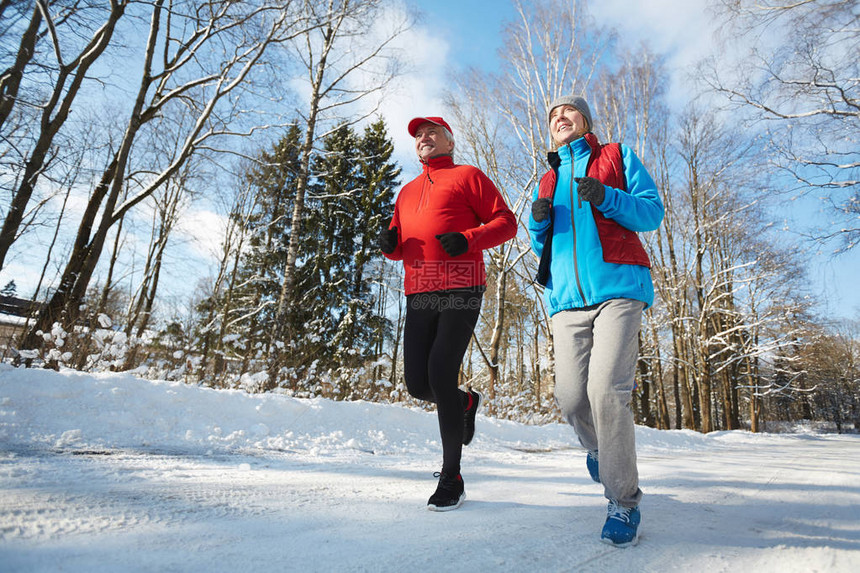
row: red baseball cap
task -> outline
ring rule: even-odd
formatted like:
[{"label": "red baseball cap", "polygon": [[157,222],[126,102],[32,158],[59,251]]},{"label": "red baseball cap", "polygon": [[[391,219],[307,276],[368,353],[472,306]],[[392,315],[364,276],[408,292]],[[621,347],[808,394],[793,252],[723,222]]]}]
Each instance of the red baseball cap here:
[{"label": "red baseball cap", "polygon": [[408,129],[410,136],[415,137],[415,133],[421,124],[429,122],[443,127],[449,131],[453,136],[453,131],[446,121],[440,117],[416,117],[409,122]]}]

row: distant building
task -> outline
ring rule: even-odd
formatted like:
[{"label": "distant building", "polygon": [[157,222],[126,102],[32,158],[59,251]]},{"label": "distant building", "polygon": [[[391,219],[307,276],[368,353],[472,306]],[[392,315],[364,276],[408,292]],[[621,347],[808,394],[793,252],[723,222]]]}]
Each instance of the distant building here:
[{"label": "distant building", "polygon": [[40,305],[34,301],[13,296],[0,295],[0,348],[8,348],[13,338],[21,333],[25,328],[27,318],[39,309]]}]

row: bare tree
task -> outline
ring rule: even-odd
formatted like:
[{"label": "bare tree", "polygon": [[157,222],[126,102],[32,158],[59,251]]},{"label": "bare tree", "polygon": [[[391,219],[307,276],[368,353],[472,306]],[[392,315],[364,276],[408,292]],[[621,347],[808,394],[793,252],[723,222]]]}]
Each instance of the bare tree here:
[{"label": "bare tree", "polygon": [[[49,70],[55,70],[58,65],[62,65],[62,55],[57,34],[57,28],[62,26],[72,19],[77,20],[73,23],[79,26],[81,18],[75,18],[83,14],[85,20],[92,12],[92,7],[81,1],[69,3],[52,0],[20,0],[16,2],[8,1],[0,2],[0,17],[2,21],[0,28],[0,39],[9,46],[8,51],[0,51],[0,61],[9,61],[9,65],[0,74],[0,133],[19,101],[19,96],[26,69],[37,66]],[[50,36],[54,49],[47,48],[57,57],[53,66],[38,60],[39,47],[45,36]],[[24,100],[24,106],[33,106],[36,102]],[[5,14],[6,7],[14,8],[12,14]],[[13,37],[18,41],[17,49],[13,49]]]},{"label": "bare tree", "polygon": [[[702,65],[701,74],[708,86],[738,108],[746,109],[751,120],[764,122],[764,130],[770,142],[771,162],[796,182],[793,192],[821,192],[826,206],[836,216],[833,226],[819,230],[813,238],[824,241],[838,236],[843,250],[852,249],[860,238],[860,212],[860,106],[860,60],[856,57],[860,47],[860,28],[855,0],[758,1],[746,0],[721,0],[717,4],[719,14],[727,24],[727,49]],[[745,43],[752,47],[729,58],[733,48]]]},{"label": "bare tree", "polygon": [[68,118],[72,106],[91,67],[109,46],[118,21],[123,15],[131,0],[110,0],[107,15],[103,23],[80,51],[68,59],[64,53],[52,16],[48,11],[47,2],[39,0],[30,24],[24,34],[20,54],[12,70],[3,76],[3,82],[0,86],[5,93],[0,101],[0,123],[8,117],[16,98],[21,76],[29,59],[25,56],[32,53],[40,22],[44,20],[49,30],[58,68],[48,100],[41,105],[38,134],[28,155],[0,233],[0,268],[2,268],[9,249],[18,236],[21,223],[39,178],[43,171],[55,137]]},{"label": "bare tree", "polygon": [[[131,210],[151,195],[179,171],[192,154],[205,150],[220,138],[242,134],[230,129],[241,113],[238,95],[252,73],[263,65],[263,55],[273,46],[287,41],[306,29],[305,20],[295,14],[291,3],[270,4],[238,3],[227,0],[199,5],[195,2],[176,2],[166,7],[164,0],[155,0],[152,4],[151,19],[140,82],[122,141],[91,195],[80,223],[72,251],[59,286],[23,342],[24,349],[38,346],[37,330],[46,329],[61,316],[66,325],[74,322],[101,253],[109,230]],[[129,172],[135,143],[143,128],[151,124],[162,128],[182,130],[181,142],[167,162],[141,174],[141,178],[129,179],[136,174]],[[169,121],[171,107],[184,110],[186,119],[178,127]],[[120,203],[121,191],[128,180],[133,183],[133,192]]]},{"label": "bare tree", "polygon": [[159,282],[165,251],[172,232],[188,200],[187,186],[190,174],[187,168],[192,162],[188,162],[183,170],[176,174],[163,188],[163,192],[153,195],[154,208],[152,215],[152,225],[150,243],[139,286],[133,298],[134,302],[126,322],[126,335],[142,336],[149,324]]},{"label": "bare tree", "polygon": [[0,131],[15,106],[25,69],[35,54],[36,43],[39,37],[39,32],[42,22],[42,14],[45,7],[44,2],[32,8],[31,16],[26,27],[21,35],[18,49],[13,62],[0,75]]},{"label": "bare tree", "polygon": [[833,423],[839,433],[860,429],[860,331],[858,322],[855,320],[838,322],[826,328],[812,327],[804,334],[811,342],[798,357],[800,363],[799,367],[810,384],[817,389],[817,393],[809,396],[815,417]]},{"label": "bare tree", "polygon": [[253,192],[252,186],[244,174],[237,174],[220,251],[218,255],[218,267],[209,293],[199,329],[201,359],[199,369],[200,379],[204,378],[207,372],[211,372],[217,384],[222,385],[228,359],[237,357],[229,355],[230,351],[225,337],[236,314],[234,295],[237,288],[241,257],[249,236],[251,221],[259,194]]},{"label": "bare tree", "polygon": [[[780,250],[766,213],[769,195],[756,158],[760,156],[754,140],[744,143],[718,123],[714,115],[691,106],[681,118],[675,151],[680,162],[678,171],[669,178],[681,185],[668,184],[665,194],[666,217],[655,244],[655,287],[665,310],[672,340],[671,355],[677,426],[705,431],[741,428],[742,398],[750,399],[752,411],[757,412],[756,402],[766,390],[760,362],[777,353],[784,353],[795,344],[796,329],[785,315],[803,312],[802,293],[805,279],[797,250]],[[662,180],[670,170],[660,169]]]}]

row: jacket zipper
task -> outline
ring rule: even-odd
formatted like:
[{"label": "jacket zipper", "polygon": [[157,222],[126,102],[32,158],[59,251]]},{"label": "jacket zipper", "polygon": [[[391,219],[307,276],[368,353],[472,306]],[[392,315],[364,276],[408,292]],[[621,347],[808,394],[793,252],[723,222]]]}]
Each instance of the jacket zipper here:
[{"label": "jacket zipper", "polygon": [[[427,182],[422,185],[421,197],[420,195],[418,210],[419,212],[425,209],[426,205],[429,201],[429,192]],[[430,175],[430,170],[428,165],[427,167],[426,178],[429,183],[431,187],[434,183]]]},{"label": "jacket zipper", "polygon": [[[577,288],[583,302],[583,307],[588,305],[580,279],[580,275],[578,266],[577,245],[577,235],[575,219],[574,198],[574,169],[573,150],[568,143],[571,160],[571,168],[569,189],[571,210],[571,222],[573,242],[573,258],[574,272]],[[577,202],[579,209],[582,206],[580,197],[577,192]]]}]

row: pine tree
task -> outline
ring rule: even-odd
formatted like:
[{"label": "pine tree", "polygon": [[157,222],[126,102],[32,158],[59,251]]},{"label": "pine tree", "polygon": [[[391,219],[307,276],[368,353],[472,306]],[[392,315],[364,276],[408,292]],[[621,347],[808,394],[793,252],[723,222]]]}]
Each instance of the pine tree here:
[{"label": "pine tree", "polygon": [[[356,340],[361,340],[363,355],[377,355],[384,338],[391,330],[391,323],[375,308],[384,267],[374,239],[382,229],[387,228],[392,215],[395,191],[399,184],[400,168],[391,160],[394,150],[393,143],[388,136],[384,121],[380,119],[366,128],[360,146],[361,157],[360,174],[360,192],[358,198],[358,211],[362,216],[360,241],[357,245],[355,257],[356,265],[352,288],[354,300],[362,300],[363,304],[352,313],[357,318],[350,323],[346,343],[348,347],[354,346]],[[373,265],[374,259],[380,263]]]},{"label": "pine tree", "polygon": [[[254,194],[254,210],[248,226],[249,239],[232,292],[231,307],[219,313],[228,326],[222,348],[235,359],[241,359],[241,372],[262,372],[276,348],[281,356],[279,377],[295,390],[300,380],[316,384],[315,374],[329,373],[339,381],[352,379],[360,366],[377,355],[381,339],[392,328],[377,304],[380,257],[374,238],[390,219],[399,170],[392,160],[393,148],[382,119],[367,127],[360,138],[347,124],[334,129],[324,140],[324,149],[314,155],[306,199],[293,292],[286,293],[286,310],[279,325],[274,322],[286,262],[300,145],[300,131],[292,127],[272,149],[260,153],[254,166],[247,171],[247,179]],[[218,292],[200,303],[200,313],[223,303]],[[350,383],[337,382],[339,396],[348,396]],[[270,378],[263,390],[270,390],[283,382]],[[276,333],[284,333],[284,340],[274,340]]]},{"label": "pine tree", "polygon": [[299,301],[303,308],[310,310],[310,319],[302,329],[315,335],[304,341],[306,355],[314,356],[324,368],[337,367],[337,357],[340,353],[342,341],[337,340],[338,328],[348,316],[349,284],[354,265],[352,246],[356,237],[355,219],[359,217],[355,200],[358,187],[358,138],[348,126],[342,125],[326,137],[324,152],[316,157],[312,165],[313,181],[309,184],[306,202],[306,215],[301,246],[303,260],[297,268],[297,291],[302,294]]},{"label": "pine tree", "polygon": [[11,280],[4,286],[2,290],[0,290],[0,295],[4,296],[13,297],[17,296],[17,287],[15,281]]},{"label": "pine tree", "polygon": [[250,236],[247,251],[243,254],[234,297],[235,304],[223,317],[232,325],[227,331],[233,355],[242,359],[242,372],[256,370],[255,363],[268,355],[273,345],[285,343],[271,338],[274,331],[274,313],[286,258],[286,247],[291,221],[292,204],[295,194],[295,181],[301,133],[294,125],[269,151],[261,152],[257,163],[247,172],[247,178],[255,193],[254,212],[248,223]]},{"label": "pine tree", "polygon": [[[316,243],[307,245],[309,258],[299,273],[303,296],[303,306],[315,308],[310,330],[320,336],[317,347],[309,350],[331,370],[343,372],[355,368],[376,354],[377,340],[389,327],[386,317],[378,315],[374,284],[369,279],[369,269],[374,258],[380,258],[374,238],[390,218],[399,169],[391,161],[394,146],[387,137],[384,122],[379,120],[365,129],[363,136],[359,139],[349,127],[341,126],[326,138],[325,151],[314,163],[315,181],[309,188],[309,197],[312,213],[307,219],[307,239]],[[340,393],[345,395],[347,390],[341,386]]]}]

